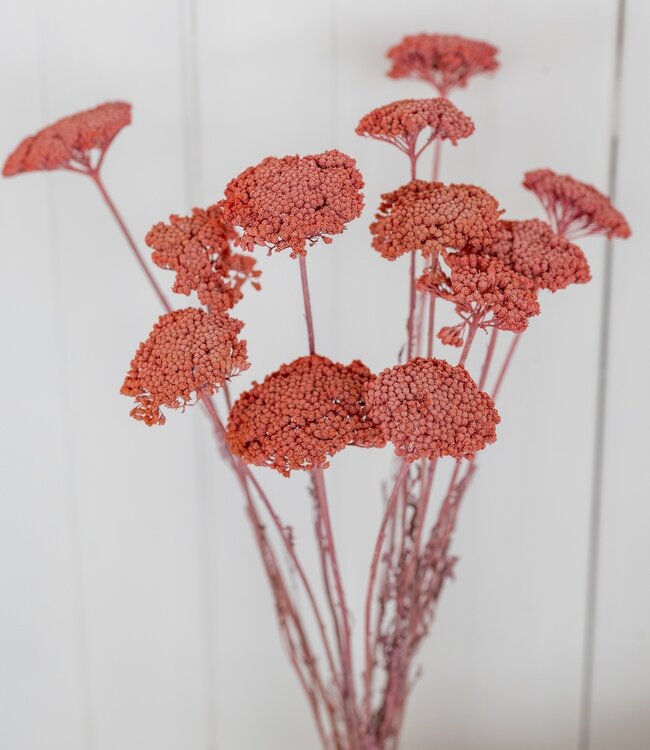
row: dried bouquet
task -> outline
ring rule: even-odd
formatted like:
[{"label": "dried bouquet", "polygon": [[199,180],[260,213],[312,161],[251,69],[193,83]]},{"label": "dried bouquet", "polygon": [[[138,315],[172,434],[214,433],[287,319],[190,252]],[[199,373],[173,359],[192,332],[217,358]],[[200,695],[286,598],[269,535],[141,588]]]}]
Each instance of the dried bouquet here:
[{"label": "dried bouquet", "polygon": [[[392,145],[407,156],[406,183],[383,196],[370,230],[369,245],[388,262],[408,254],[408,278],[403,279],[407,307],[404,345],[395,365],[375,374],[359,360],[343,365],[319,350],[308,279],[308,257],[320,240],[327,245],[362,213],[364,181],[353,158],[336,150],[305,156],[269,157],[230,180],[221,201],[154,225],[145,238],[155,264],[174,273],[172,292],[196,298],[196,304],[176,310],[159,287],[105,187],[100,170],[111,142],[132,117],[129,103],[110,103],[65,118],[25,139],[5,162],[4,175],[63,169],[87,176],[97,186],[165,310],[130,363],[121,392],[135,401],[130,416],[148,425],[164,425],[167,412],[199,403],[214,426],[219,456],[236,475],[274,602],[282,641],[306,697],[323,748],[374,750],[398,747],[418,649],[430,629],[442,591],[455,566],[451,543],[461,505],[474,471],[476,453],[495,441],[500,418],[494,404],[522,333],[540,311],[539,294],[590,281],[589,265],[576,240],[587,235],[625,238],[631,233],[624,218],[596,188],[545,168],[527,172],[522,185],[538,197],[548,219],[505,220],[497,199],[479,186],[438,182],[442,142],[457,144],[473,134],[474,124],[448,97],[476,75],[497,70],[497,48],[483,42],[437,34],[408,36],[388,52],[391,78],[416,78],[434,87],[434,98],[404,99],[381,106],[359,119],[356,134]],[[395,449],[392,477],[369,566],[365,602],[350,604],[341,572],[325,476],[333,456],[348,447],[379,448],[389,444]],[[234,399],[229,383],[251,365],[241,322],[231,313],[247,289],[260,290],[256,248],[291,254],[301,279],[307,333],[305,355],[269,374],[257,363],[260,380]],[[264,471],[254,467],[266,467],[289,478],[292,472],[308,472],[319,571],[312,575],[303,562],[296,540],[263,486]],[[482,365],[472,374],[464,366],[480,334],[488,335]],[[496,343],[501,331],[512,337],[503,361],[495,362]],[[351,611],[362,631],[363,653],[354,654]],[[437,311],[447,303],[456,317],[453,325],[439,326]],[[431,181],[417,176],[424,155],[433,152]],[[441,482],[439,466],[451,463]]]}]

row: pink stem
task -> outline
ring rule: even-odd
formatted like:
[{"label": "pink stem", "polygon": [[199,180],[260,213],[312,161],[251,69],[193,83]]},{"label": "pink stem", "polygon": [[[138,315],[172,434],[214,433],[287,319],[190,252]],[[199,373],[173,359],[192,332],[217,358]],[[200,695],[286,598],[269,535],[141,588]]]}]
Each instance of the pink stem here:
[{"label": "pink stem", "polygon": [[416,290],[415,286],[416,276],[416,263],[415,252],[411,252],[410,263],[410,277],[409,300],[409,308],[407,320],[407,360],[411,360],[413,356],[414,323],[416,302]]},{"label": "pink stem", "polygon": [[90,171],[88,174],[98,188],[107,206],[118,224],[130,247],[138,263],[148,279],[166,312],[170,312],[172,308],[147,265],[138,248],[121,215],[109,195],[101,179],[98,171]]},{"label": "pink stem", "polygon": [[299,261],[305,316],[308,337],[309,351],[311,355],[315,354],[315,342],[314,329],[310,296],[306,264],[306,257],[300,254]]},{"label": "pink stem", "polygon": [[436,295],[430,293],[429,298],[429,312],[428,327],[427,350],[427,358],[433,358],[433,348],[435,324],[435,313]]},{"label": "pink stem", "polygon": [[354,681],[354,672],[351,643],[351,632],[347,604],[335,547],[334,538],[329,511],[326,489],[322,469],[318,468],[312,471],[317,501],[322,521],[326,547],[329,558],[339,605],[343,643],[343,657],[342,672],[344,693],[343,698],[351,734],[350,739],[357,743],[356,734],[359,728],[357,714]]},{"label": "pink stem", "polygon": [[513,338],[498,376],[492,395],[493,402],[494,400],[495,402],[502,385],[505,375],[508,370],[512,360],[513,356],[522,334],[518,333]]},{"label": "pink stem", "polygon": [[486,382],[490,366],[494,353],[499,329],[497,327],[493,327],[490,337],[490,339],[486,355],[481,372],[479,384],[478,386],[479,390],[483,390]]},{"label": "pink stem", "polygon": [[387,524],[394,514],[399,496],[399,490],[409,470],[409,465],[405,460],[401,467],[391,494],[387,503],[376,540],[372,559],[365,603],[365,671],[364,675],[365,683],[365,713],[366,721],[370,723],[371,702],[372,698],[373,648],[371,641],[371,614],[373,595],[380,557],[385,538]]},{"label": "pink stem", "polygon": [[441,156],[442,141],[439,138],[435,140],[434,147],[433,167],[432,174],[432,181],[436,183],[439,179]]},{"label": "pink stem", "polygon": [[463,350],[458,364],[464,366],[468,355],[475,337],[477,330],[477,325],[471,321]]}]

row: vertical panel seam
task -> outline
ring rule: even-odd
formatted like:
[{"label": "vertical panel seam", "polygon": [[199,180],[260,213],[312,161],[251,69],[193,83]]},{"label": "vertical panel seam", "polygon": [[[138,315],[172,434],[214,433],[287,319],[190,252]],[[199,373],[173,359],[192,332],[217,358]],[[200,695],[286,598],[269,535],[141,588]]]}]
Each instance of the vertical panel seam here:
[{"label": "vertical panel seam", "polygon": [[[601,531],[603,492],[603,466],[605,461],[609,353],[610,349],[613,271],[614,270],[613,241],[609,238],[605,244],[605,255],[599,340],[595,430],[593,450],[592,483],[587,561],[582,674],[579,725],[578,750],[590,750],[592,746],[592,723],[598,594],[601,547]],[[625,31],[626,0],[618,0],[612,91],[608,176],[608,193],[613,201],[617,197],[621,92],[622,88]]]},{"label": "vertical panel seam", "polygon": [[[64,417],[62,423],[63,445],[63,469],[64,491],[68,507],[68,525],[70,537],[71,571],[71,583],[77,634],[76,649],[81,741],[84,750],[92,750],[95,744],[92,711],[92,689],[90,671],[87,617],[79,501],[75,485],[74,450],[74,434]],[[59,244],[57,239],[58,227],[51,180],[58,175],[44,175],[46,183],[46,223],[48,227],[49,247],[49,256],[52,279],[54,314],[57,322],[55,326],[57,355],[56,362],[59,384],[55,392],[59,395],[62,416],[70,413],[71,396],[65,374],[68,364],[66,340],[64,325],[63,303],[61,298]],[[47,80],[44,54],[45,34],[39,0],[35,0],[33,6],[38,45],[37,58],[39,87],[38,96],[43,123],[51,119],[51,109],[47,94]]]},{"label": "vertical panel seam", "polygon": [[[182,107],[181,117],[183,141],[184,198],[188,211],[199,202],[202,189],[202,148],[199,87],[198,18],[197,0],[178,0],[179,30],[179,53],[181,69],[181,83],[180,99]],[[195,499],[199,608],[203,648],[203,703],[205,744],[206,750],[215,750],[217,746],[215,707],[216,694],[215,690],[213,618],[212,613],[212,575],[209,551],[211,526],[206,515],[206,498],[202,489],[208,486],[206,461],[202,460],[200,447],[204,432],[200,423],[196,422],[193,429],[193,437],[197,483],[197,495]]]}]

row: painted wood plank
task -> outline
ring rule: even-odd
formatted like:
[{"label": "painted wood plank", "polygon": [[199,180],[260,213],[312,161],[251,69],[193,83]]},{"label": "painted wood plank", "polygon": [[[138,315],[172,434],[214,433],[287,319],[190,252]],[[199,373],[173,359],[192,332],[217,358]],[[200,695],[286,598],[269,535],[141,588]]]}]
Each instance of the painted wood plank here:
[{"label": "painted wood plank", "polygon": [[650,566],[647,532],[650,526],[649,493],[644,470],[649,443],[645,428],[650,416],[650,400],[647,390],[647,373],[650,366],[650,353],[644,323],[646,291],[643,283],[650,271],[647,242],[650,226],[646,208],[643,166],[648,162],[647,134],[650,121],[644,89],[646,70],[650,62],[645,36],[650,20],[650,6],[638,0],[627,0],[626,7],[622,89],[618,140],[619,154],[616,187],[616,202],[626,214],[633,230],[633,238],[613,245],[612,304],[606,398],[605,445],[602,481],[602,503],[596,608],[593,698],[591,709],[591,750],[621,747],[631,750],[642,750],[650,746],[650,725],[647,708],[650,702],[650,598],[645,580]]},{"label": "painted wood plank", "polygon": [[[129,402],[118,391],[132,354],[159,314],[158,306],[92,185],[74,175],[56,174],[47,181],[55,223],[49,229],[57,270],[55,281],[61,310],[56,324],[65,356],[64,387],[50,387],[49,398],[58,399],[67,392],[59,420],[70,437],[63,460],[72,464],[72,493],[77,505],[80,552],[77,576],[81,576],[85,629],[91,738],[83,746],[95,749],[205,747],[207,742],[206,663],[203,580],[197,542],[201,523],[198,466],[194,453],[194,428],[191,421],[180,418],[173,429],[149,430],[128,418]],[[44,92],[45,108],[37,117],[22,116],[21,129],[28,131],[47,121],[106,100],[122,98],[134,103],[134,124],[118,137],[105,164],[105,180],[139,241],[153,223],[184,207],[181,71],[177,8],[150,2],[89,4],[73,1],[38,4],[35,22],[42,63],[40,89]],[[31,247],[34,258],[45,251],[23,222],[21,247]],[[41,318],[51,315],[46,299],[32,301]],[[24,95],[34,90],[34,82],[17,83]],[[30,190],[37,190],[44,178],[34,176]],[[168,285],[171,278],[160,273],[161,281]]]},{"label": "painted wood plank", "polygon": [[[80,586],[77,504],[72,490],[73,468],[69,459],[69,431],[66,424],[65,355],[60,327],[62,304],[58,264],[51,238],[54,219],[48,200],[46,180],[27,177],[0,181],[0,276],[6,281],[0,303],[1,388],[4,396],[0,445],[0,746],[26,750],[48,747],[58,750],[81,750],[87,746],[88,737],[83,610]],[[5,104],[0,115],[0,149],[3,159],[44,115],[39,79],[41,66],[35,3],[3,4],[0,11],[0,96]]]}]

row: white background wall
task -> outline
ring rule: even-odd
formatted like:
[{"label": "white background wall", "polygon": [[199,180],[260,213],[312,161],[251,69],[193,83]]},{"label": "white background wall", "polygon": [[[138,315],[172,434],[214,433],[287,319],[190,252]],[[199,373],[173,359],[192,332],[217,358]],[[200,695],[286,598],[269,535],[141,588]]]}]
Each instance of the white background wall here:
[{"label": "white background wall", "polygon": [[[134,103],[134,124],[119,136],[106,162],[105,179],[139,239],[155,221],[217,200],[227,179],[268,154],[312,153],[336,146],[356,157],[367,181],[365,215],[329,248],[318,246],[310,256],[319,350],[343,362],[359,356],[374,370],[393,363],[403,333],[405,265],[387,264],[369,249],[368,227],[380,193],[406,180],[402,155],[353,135],[358,118],[372,107],[405,96],[427,96],[425,85],[388,80],[383,52],[408,32],[439,31],[483,38],[501,47],[502,68],[495,77],[477,79],[455,101],[476,120],[476,135],[443,157],[443,179],[478,183],[496,194],[514,219],[540,214],[534,199],[518,186],[524,170],[546,165],[614,191],[633,227],[634,237],[608,251],[603,240],[586,241],[594,282],[544,299],[542,315],[526,334],[500,404],[503,419],[498,443],[483,454],[456,539],[458,580],[447,590],[433,636],[421,654],[425,672],[412,702],[404,746],[410,750],[646,750],[650,745],[650,651],[648,437],[649,420],[647,306],[649,214],[647,210],[649,3],[627,0],[621,79],[616,80],[617,18],[623,0],[463,0],[429,3],[413,0],[298,1],[0,0],[0,152],[7,153],[24,135],[59,117],[116,97]],[[0,747],[7,750],[263,750],[316,747],[305,705],[279,647],[270,601],[234,482],[215,461],[208,426],[199,410],[171,416],[165,428],[149,430],[128,418],[129,403],[117,393],[132,353],[158,314],[157,305],[91,184],[73,174],[30,175],[0,182],[0,392]],[[334,511],[353,607],[358,613],[389,453],[347,450],[329,472]],[[239,386],[306,351],[296,264],[284,255],[261,259],[264,289],[240,305],[254,366]],[[301,476],[289,482],[261,471],[303,545],[309,545],[309,509]]]}]

